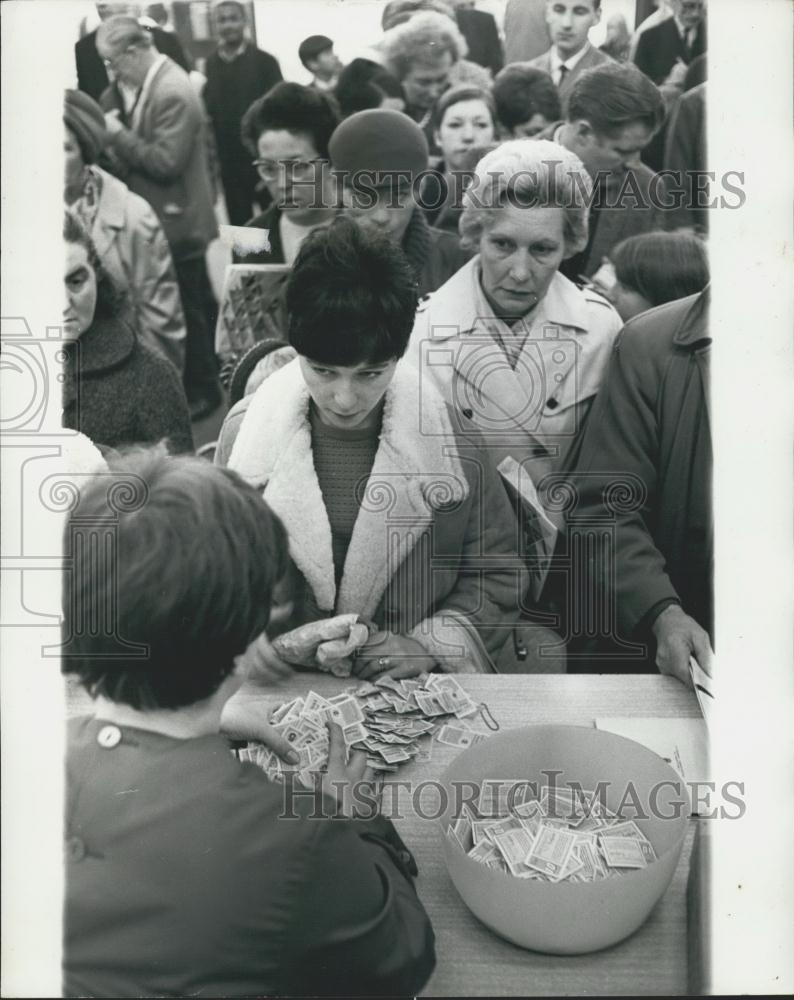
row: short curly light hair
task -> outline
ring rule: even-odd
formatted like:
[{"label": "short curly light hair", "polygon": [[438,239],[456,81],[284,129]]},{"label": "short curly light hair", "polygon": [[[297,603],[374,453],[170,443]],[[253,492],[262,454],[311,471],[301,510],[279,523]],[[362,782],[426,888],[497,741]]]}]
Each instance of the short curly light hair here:
[{"label": "short curly light hair", "polygon": [[436,60],[446,52],[450,52],[454,65],[468,52],[465,40],[454,21],[440,13],[429,11],[415,14],[409,20],[394,27],[384,33],[379,48],[386,63],[387,69],[401,81],[407,76],[414,64]]},{"label": "short curly light hair", "polygon": [[496,209],[509,205],[520,207],[559,207],[565,209],[564,234],[567,258],[586,248],[589,233],[588,220],[593,191],[591,179],[580,159],[573,153],[555,142],[527,138],[507,141],[488,153],[478,162],[472,180],[463,197],[463,209],[459,225],[462,247],[476,251],[482,233],[496,222]]}]

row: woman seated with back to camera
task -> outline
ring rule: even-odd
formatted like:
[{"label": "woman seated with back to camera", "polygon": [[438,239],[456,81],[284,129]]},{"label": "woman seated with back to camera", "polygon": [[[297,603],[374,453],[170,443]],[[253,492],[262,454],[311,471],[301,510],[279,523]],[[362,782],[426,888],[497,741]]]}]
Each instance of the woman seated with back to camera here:
[{"label": "woman seated with back to camera", "polygon": [[[221,432],[216,457],[258,488],[284,522],[299,580],[293,626],[343,613],[356,613],[379,628],[354,659],[353,672],[364,679],[380,673],[404,678],[437,669],[453,672],[489,672],[517,617],[527,581],[517,553],[517,525],[500,480],[473,427],[453,431],[447,406],[431,385],[420,386],[415,372],[399,362],[407,345],[416,309],[415,278],[404,254],[385,237],[369,234],[344,218],[310,236],[302,247],[288,283],[289,341],[299,356],[274,374],[230,411]],[[262,671],[279,675],[291,672],[268,647],[262,649]]]},{"label": "woman seated with back to camera", "polygon": [[[339,727],[331,724],[328,767],[317,790],[291,795],[288,786],[273,785],[258,766],[235,759],[219,732],[248,668],[245,650],[268,625],[272,591],[287,565],[286,533],[258,492],[233,473],[196,458],[170,457],[154,449],[114,460],[112,473],[99,474],[81,486],[80,502],[65,533],[71,564],[64,577],[64,672],[75,675],[95,701],[94,715],[72,719],[68,725],[64,934],[64,996],[173,996],[416,995],[426,982],[435,964],[433,930],[411,882],[417,867],[388,820],[374,812],[372,777],[362,752],[354,751],[346,764],[344,737]],[[102,526],[113,515],[113,558],[96,560],[92,546],[80,543],[88,524]],[[112,605],[116,619],[104,622],[101,615]],[[86,619],[105,627],[85,629]]]}]

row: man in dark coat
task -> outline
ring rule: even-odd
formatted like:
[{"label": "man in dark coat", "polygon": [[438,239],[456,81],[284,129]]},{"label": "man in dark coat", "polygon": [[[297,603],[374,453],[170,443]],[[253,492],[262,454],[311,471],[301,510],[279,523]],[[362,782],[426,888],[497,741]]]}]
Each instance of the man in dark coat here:
[{"label": "man in dark coat", "polygon": [[[571,573],[585,572],[585,584],[573,589],[588,603],[601,599],[602,621],[613,617],[617,634],[599,636],[615,657],[616,649],[627,656],[627,643],[645,644],[644,669],[657,668],[688,683],[690,655],[709,672],[713,634],[713,531],[711,493],[712,450],[709,403],[709,288],[702,293],[645,312],[626,325],[615,346],[606,381],[598,394],[577,451],[571,458],[570,481],[577,499],[569,518],[569,538],[594,529],[611,536],[611,549],[600,562],[592,553],[586,566],[571,568]],[[588,606],[568,609],[570,621],[586,621]],[[603,661],[594,661],[591,669],[604,670]]]},{"label": "man in dark coat", "polygon": [[243,225],[251,218],[258,179],[249,151],[244,147],[240,135],[241,121],[248,107],[283,78],[277,59],[247,41],[245,37],[245,12],[239,0],[223,0],[213,8],[213,20],[219,43],[217,51],[208,57],[206,65],[207,82],[202,94],[213,128],[229,220],[232,225]]},{"label": "man in dark coat", "polygon": [[[104,62],[97,50],[96,41],[97,31],[93,30],[75,43],[75,55],[78,83],[78,88],[97,101],[108,86],[110,81]],[[150,29],[153,45],[159,52],[168,56],[187,72],[192,68],[177,36],[171,32],[154,27]],[[127,4],[115,4],[103,3],[96,6],[102,21],[113,14],[126,13]]]},{"label": "man in dark coat", "polygon": [[459,0],[454,5],[456,18],[460,31],[465,37],[468,49],[467,58],[490,70],[494,77],[504,66],[504,57],[495,18],[488,12],[476,10],[473,0]]},{"label": "man in dark coat", "polygon": [[582,252],[564,261],[560,271],[571,280],[592,276],[613,247],[623,239],[665,227],[664,205],[666,196],[666,182],[640,161],[640,155],[664,121],[664,103],[659,90],[634,65],[611,62],[586,71],[575,81],[569,97],[566,121],[554,123],[537,137],[554,141],[579,156],[594,181],[593,202],[590,214],[588,245]]},{"label": "man in dark coat", "polygon": [[665,82],[676,63],[681,62],[687,65],[707,51],[705,11],[706,5],[705,0],[671,0],[673,16],[646,30],[639,37],[634,58],[635,63],[657,86]]},{"label": "man in dark coat", "polygon": [[[150,203],[162,225],[173,256],[187,326],[184,381],[193,420],[212,412],[222,402],[213,347],[216,306],[207,272],[205,256],[208,244],[218,235],[206,158],[205,123],[201,102],[183,69],[152,48],[150,36],[132,17],[118,16],[105,21],[98,30],[97,48],[125,89],[106,93],[106,122],[112,151],[127,171],[125,180],[130,189]],[[107,108],[130,91],[137,93],[131,106]]]}]

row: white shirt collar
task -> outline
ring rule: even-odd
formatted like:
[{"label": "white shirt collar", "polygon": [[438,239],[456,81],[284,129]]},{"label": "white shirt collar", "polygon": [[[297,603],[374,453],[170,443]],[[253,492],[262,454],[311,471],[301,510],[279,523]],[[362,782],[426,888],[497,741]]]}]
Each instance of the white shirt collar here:
[{"label": "white shirt collar", "polygon": [[550,53],[550,64],[553,77],[556,79],[559,75],[560,67],[564,64],[569,71],[573,70],[590,49],[590,43],[588,40],[580,51],[573,56],[563,59],[560,56],[556,46],[552,46]]},{"label": "white shirt collar", "polygon": [[694,28],[687,28],[679,18],[675,15],[673,15],[673,19],[675,22],[681,38],[685,44],[688,44],[695,39],[698,29],[696,25]]},{"label": "white shirt collar", "polygon": [[225,62],[230,63],[237,59],[240,56],[245,53],[247,46],[247,41],[244,39],[240,46],[232,52],[228,53],[220,47],[218,49],[218,55],[221,60]]}]

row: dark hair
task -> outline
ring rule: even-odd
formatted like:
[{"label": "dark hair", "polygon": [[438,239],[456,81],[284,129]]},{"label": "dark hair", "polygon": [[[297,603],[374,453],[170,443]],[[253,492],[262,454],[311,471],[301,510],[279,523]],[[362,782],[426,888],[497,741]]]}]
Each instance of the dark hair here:
[{"label": "dark hair", "polygon": [[539,69],[522,65],[509,65],[497,74],[493,83],[492,92],[496,110],[496,117],[502,126],[511,131],[517,126],[529,121],[537,113],[541,113],[550,123],[561,117],[561,105],[558,91],[550,75]]},{"label": "dark hair", "polygon": [[289,318],[289,342],[300,355],[322,363],[349,366],[365,363],[377,364],[402,357],[407,348],[417,305],[417,288],[413,271],[402,250],[380,235],[366,233],[344,216],[328,227],[314,231],[301,246],[287,285],[286,299]]},{"label": "dark hair", "polygon": [[689,233],[660,231],[635,236],[622,241],[613,248],[609,256],[614,266],[617,279],[626,287],[639,293],[655,307],[702,291],[709,282],[709,268],[706,245],[701,239]]},{"label": "dark hair", "polygon": [[371,60],[363,58],[356,58],[341,71],[335,90],[335,94],[342,116],[347,117],[359,111],[380,107],[386,97],[405,99],[405,93],[399,81],[381,65]]},{"label": "dark hair", "polygon": [[126,304],[127,294],[115,284],[100,259],[90,235],[81,222],[73,212],[66,210],[64,214],[63,237],[66,242],[83,246],[87,252],[88,260],[96,275],[97,297],[94,318],[110,318],[118,315]]},{"label": "dark hair", "polygon": [[280,82],[250,106],[243,117],[241,125],[241,138],[255,157],[257,153],[257,143],[263,132],[284,130],[296,134],[305,134],[310,138],[320,158],[328,160],[328,142],[340,118],[334,99],[312,88],[289,82]]},{"label": "dark hair", "polygon": [[587,120],[597,135],[614,136],[628,125],[639,122],[655,132],[661,125],[665,116],[665,107],[661,92],[647,76],[631,64],[610,62],[583,72],[573,84],[568,101],[567,121]]},{"label": "dark hair", "polygon": [[169,456],[160,448],[129,452],[114,461],[111,473],[96,475],[81,491],[78,504],[71,510],[65,532],[63,673],[76,674],[88,692],[140,709],[181,708],[210,697],[234,668],[234,660],[268,625],[273,587],[287,570],[285,530],[258,492],[235,473],[192,456]]},{"label": "dark hair", "polygon": [[494,127],[496,122],[495,108],[493,98],[489,92],[479,87],[468,84],[462,84],[450,88],[436,101],[431,113],[431,125],[434,130],[440,129],[445,114],[448,109],[458,103],[471,100],[481,100],[489,110]]},{"label": "dark hair", "polygon": [[308,63],[317,58],[320,54],[333,48],[334,42],[326,36],[318,35],[313,35],[303,40],[300,44],[298,50],[298,55],[301,62],[305,68],[309,69]]}]

